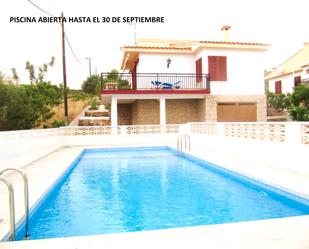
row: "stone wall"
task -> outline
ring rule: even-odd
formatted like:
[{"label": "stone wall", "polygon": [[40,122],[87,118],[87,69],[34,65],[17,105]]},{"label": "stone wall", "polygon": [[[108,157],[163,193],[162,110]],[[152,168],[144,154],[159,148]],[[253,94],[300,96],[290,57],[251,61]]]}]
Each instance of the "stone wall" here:
[{"label": "stone wall", "polygon": [[205,98],[203,99],[198,99],[197,102],[197,122],[204,122],[206,118],[206,105]]},{"label": "stone wall", "polygon": [[260,122],[266,122],[267,120],[267,109],[266,96],[264,95],[207,95],[205,99],[206,104],[205,113],[205,121],[211,121],[216,122],[217,120],[217,103],[222,102],[247,102],[256,103],[257,109],[257,121]]},{"label": "stone wall", "polygon": [[160,113],[159,100],[136,100],[132,105],[132,125],[155,124],[160,124]]},{"label": "stone wall", "polygon": [[104,111],[94,110],[87,110],[89,111],[85,111],[85,117],[107,117],[109,116],[109,112],[108,110]]},{"label": "stone wall", "polygon": [[196,99],[167,99],[166,102],[166,120],[167,124],[181,124],[189,122],[194,122],[199,121],[198,118],[198,100]]},{"label": "stone wall", "polygon": [[118,125],[132,125],[132,104],[118,104],[117,108],[118,114]]},{"label": "stone wall", "polygon": [[86,118],[82,119],[79,119],[78,124],[80,126],[110,126],[111,124],[109,119],[99,118],[91,119],[93,118]]},{"label": "stone wall", "polygon": [[[257,122],[267,121],[266,110],[267,112],[266,100],[266,96],[262,95],[208,95],[203,99],[166,99],[166,120],[167,124],[180,124],[190,122],[202,122],[204,121],[217,122],[217,103],[224,102],[247,102],[256,103],[257,109]],[[131,104],[118,104],[118,125],[133,125],[156,124],[160,124],[160,105],[159,100],[137,100]]]}]

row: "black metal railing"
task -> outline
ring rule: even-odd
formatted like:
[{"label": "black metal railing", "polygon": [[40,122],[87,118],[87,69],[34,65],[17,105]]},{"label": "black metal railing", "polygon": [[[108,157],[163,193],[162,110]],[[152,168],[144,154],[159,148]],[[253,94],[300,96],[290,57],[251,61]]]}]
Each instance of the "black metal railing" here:
[{"label": "black metal railing", "polygon": [[128,73],[120,73],[116,74],[106,73],[101,73],[101,90],[152,90],[156,89],[161,90],[169,89],[182,90],[210,90],[210,79],[209,74],[200,74],[178,73],[138,73],[134,74]]}]

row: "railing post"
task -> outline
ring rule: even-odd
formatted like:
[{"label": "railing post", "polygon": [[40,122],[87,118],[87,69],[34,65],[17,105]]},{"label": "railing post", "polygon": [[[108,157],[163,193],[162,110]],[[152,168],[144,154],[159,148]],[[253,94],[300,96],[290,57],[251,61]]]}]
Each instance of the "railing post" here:
[{"label": "railing post", "polygon": [[6,168],[0,172],[0,176],[9,171],[14,171],[21,175],[23,179],[24,187],[24,203],[25,221],[25,238],[28,239],[29,237],[28,231],[29,227],[29,193],[28,178],[27,176],[22,170],[14,168]]},{"label": "railing post", "polygon": [[101,79],[100,84],[101,92],[103,89],[103,73],[101,73],[101,78],[100,76]]},{"label": "railing post", "polygon": [[210,76],[208,73],[206,76],[206,89],[209,90],[209,93],[211,89],[210,82]]},{"label": "railing post", "polygon": [[0,176],[0,181],[1,181],[6,184],[7,187],[9,192],[9,200],[10,218],[10,236],[9,240],[12,241],[16,240],[15,239],[15,212],[14,195],[14,190],[12,185],[9,180],[5,177],[4,176]]}]

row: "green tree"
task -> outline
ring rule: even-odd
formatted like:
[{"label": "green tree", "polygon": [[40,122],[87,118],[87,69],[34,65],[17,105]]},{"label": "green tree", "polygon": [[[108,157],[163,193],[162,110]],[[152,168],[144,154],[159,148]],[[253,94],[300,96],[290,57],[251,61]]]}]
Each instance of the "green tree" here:
[{"label": "green tree", "polygon": [[112,69],[110,73],[109,72],[105,78],[103,78],[102,82],[103,86],[107,83],[114,82],[112,83],[117,83],[117,88],[122,90],[126,90],[130,89],[130,85],[128,80],[122,78],[122,74],[120,74],[116,69]]},{"label": "green tree", "polygon": [[287,110],[291,117],[294,121],[309,121],[309,85],[304,83],[303,83],[294,88],[294,92],[291,94],[279,94],[269,93],[267,94],[268,100],[269,105],[279,111]]},{"label": "green tree", "polygon": [[31,104],[33,111],[34,109],[36,119],[35,126],[39,126],[43,122],[49,120],[55,113],[51,111],[52,107],[57,105],[61,103],[62,95],[62,90],[58,86],[52,85],[48,82],[41,82],[36,84],[28,85],[21,85],[20,87],[24,89],[25,93],[26,93]]},{"label": "green tree", "polygon": [[49,63],[45,63],[38,68],[39,70],[38,74],[36,76],[36,72],[33,64],[28,61],[26,62],[26,66],[25,68],[28,72],[29,73],[29,77],[30,83],[40,83],[44,82],[44,80],[45,76],[48,71],[48,68],[53,66],[55,62],[55,57],[52,56],[50,61]]},{"label": "green tree", "polygon": [[289,107],[291,106],[291,97],[288,93],[287,95],[280,93],[282,94],[277,94],[270,92],[268,92],[267,95],[268,100],[268,104],[279,112],[281,112],[285,110]]},{"label": "green tree", "polygon": [[291,104],[292,104],[289,109],[289,113],[294,121],[309,121],[309,85],[303,83],[295,87],[293,94],[291,96]]},{"label": "green tree", "polygon": [[29,62],[26,63],[26,70],[28,71],[31,84],[25,85],[21,84],[17,85],[13,83],[18,81],[18,76],[14,68],[12,69],[13,77],[13,81],[0,73],[0,130],[7,130],[30,129],[38,126],[43,122],[51,118],[54,114],[52,107],[61,103],[63,92],[63,88],[53,85],[49,82],[45,82],[44,78],[48,70],[48,67],[54,65],[54,56],[48,64],[43,64],[39,69],[39,73],[36,75],[33,64]]},{"label": "green tree", "polygon": [[291,97],[291,101],[294,106],[302,106],[306,108],[309,108],[309,85],[302,83],[304,84],[300,84],[296,87],[295,88],[293,93]]},{"label": "green tree", "polygon": [[309,121],[309,109],[302,106],[293,106],[289,108],[289,113],[293,120],[298,121]]},{"label": "green tree", "polygon": [[82,88],[83,92],[87,93],[88,94],[94,95],[99,94],[100,78],[98,75],[90,75],[82,84]]},{"label": "green tree", "polygon": [[36,117],[35,110],[33,110],[32,105],[29,99],[25,90],[18,86],[11,83],[6,83],[0,82],[0,130],[10,130],[29,129],[35,126],[36,121]]},{"label": "green tree", "polygon": [[11,71],[12,69],[12,73],[13,77],[12,75],[13,80],[17,83],[19,82],[19,77],[17,73],[16,68],[12,68]]},{"label": "green tree", "polygon": [[[126,89],[130,89],[129,81],[125,79],[122,79],[122,74],[121,74],[115,69],[113,69],[102,80],[103,88],[106,83],[117,83],[117,89],[122,89],[122,90]],[[85,80],[82,85],[82,90],[86,93],[93,95],[99,95],[99,94],[101,90],[101,78],[97,75],[92,75]]]}]

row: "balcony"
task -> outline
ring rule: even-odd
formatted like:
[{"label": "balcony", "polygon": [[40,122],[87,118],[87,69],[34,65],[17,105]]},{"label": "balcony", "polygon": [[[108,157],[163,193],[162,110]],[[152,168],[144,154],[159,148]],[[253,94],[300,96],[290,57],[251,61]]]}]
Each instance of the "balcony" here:
[{"label": "balcony", "polygon": [[195,74],[173,73],[138,73],[134,74],[128,73],[119,73],[115,74],[111,73],[101,73],[101,94],[136,94],[140,93],[145,94],[149,93],[152,94],[163,94],[167,93],[172,94],[197,93],[203,93],[205,94],[210,93],[210,82],[208,74]]}]

